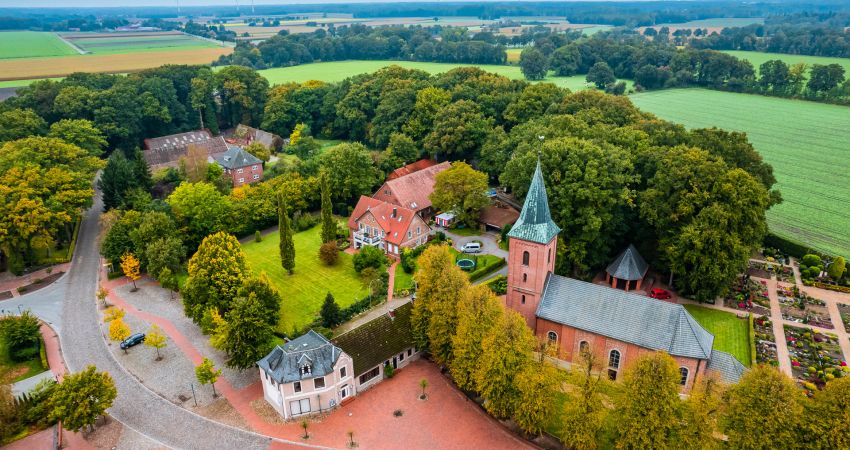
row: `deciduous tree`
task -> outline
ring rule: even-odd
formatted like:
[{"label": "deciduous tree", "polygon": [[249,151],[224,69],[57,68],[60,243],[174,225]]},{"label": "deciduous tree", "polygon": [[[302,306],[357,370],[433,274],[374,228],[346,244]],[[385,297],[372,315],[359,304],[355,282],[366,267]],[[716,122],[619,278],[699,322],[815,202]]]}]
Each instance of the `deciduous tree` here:
[{"label": "deciduous tree", "polygon": [[267,318],[267,312],[263,305],[251,299],[245,298],[237,298],[232,303],[232,307],[225,315],[225,336],[222,343],[222,349],[228,354],[227,366],[243,370],[255,366],[256,362],[269,352],[274,337],[272,328]]},{"label": "deciduous tree", "polygon": [[344,143],[332,147],[324,151],[319,158],[320,167],[326,172],[332,199],[345,202],[353,200],[364,194],[368,194],[377,183],[380,175],[368,151],[361,143]]},{"label": "deciduous tree", "polygon": [[561,415],[562,420],[561,433],[560,437],[566,446],[578,450],[594,450],[598,447],[596,435],[601,428],[607,411],[603,404],[599,390],[602,382],[602,364],[599,357],[588,348],[580,351],[576,362],[573,367],[573,371],[578,381],[578,386],[568,394],[568,400],[564,404],[564,409]]},{"label": "deciduous tree", "polygon": [[76,432],[87,426],[92,428],[98,417],[102,416],[118,395],[112,377],[106,372],[97,372],[95,366],[90,365],[84,371],[66,375],[61,383],[56,386],[49,400],[50,410],[50,416],[52,420],[60,420],[65,429]]},{"label": "deciduous tree", "polygon": [[680,446],[686,449],[702,449],[709,450],[721,448],[721,441],[714,436],[718,431],[718,425],[720,417],[720,401],[723,391],[723,386],[719,381],[716,373],[709,372],[701,375],[697,378],[690,393],[683,406],[683,422],[679,437]]},{"label": "deciduous tree", "polygon": [[844,376],[828,382],[823,390],[817,392],[812,402],[806,404],[805,416],[810,420],[803,420],[803,428],[807,431],[805,435],[806,443],[810,444],[811,448],[824,449],[837,449],[850,448],[850,437],[846,431],[847,425],[850,421],[850,377]]},{"label": "deciduous tree", "polygon": [[145,254],[147,262],[146,269],[149,274],[157,277],[164,269],[168,269],[172,274],[179,269],[181,260],[185,257],[185,248],[181,240],[175,236],[169,236],[152,241],[145,249]]},{"label": "deciduous tree", "polygon": [[155,348],[156,352],[156,360],[158,361],[162,359],[159,349],[166,347],[167,343],[167,339],[158,325],[153,324],[148,331],[145,336],[144,344],[150,347]]},{"label": "deciduous tree", "polygon": [[483,285],[477,285],[464,290],[457,308],[457,326],[456,331],[452,337],[452,360],[450,366],[452,377],[457,385],[464,390],[471,391],[477,388],[474,378],[482,353],[481,346],[484,337],[495,324],[502,313],[502,307],[498,300],[489,288]]},{"label": "deciduous tree", "polygon": [[528,80],[541,80],[546,77],[548,69],[548,61],[545,55],[538,49],[534,47],[527,47],[520,53],[520,67],[523,74]]},{"label": "deciduous tree", "polygon": [[208,384],[212,386],[214,398],[218,396],[215,390],[214,384],[222,373],[222,369],[216,369],[213,362],[204,356],[201,364],[196,367],[196,377],[199,383],[203,385]]},{"label": "deciduous tree", "polygon": [[245,151],[259,159],[264,162],[269,162],[271,155],[271,151],[266,146],[259,142],[253,142],[245,148]]},{"label": "deciduous tree", "polygon": [[475,170],[464,162],[459,162],[452,163],[452,167],[437,174],[433,191],[430,196],[430,200],[436,209],[444,211],[451,211],[457,214],[459,220],[471,227],[477,227],[480,210],[488,204],[489,200],[486,194],[488,178],[486,174]]},{"label": "deciduous tree", "polygon": [[139,260],[131,253],[125,253],[121,258],[121,267],[123,272],[125,276],[133,282],[133,289],[134,291],[138,289],[135,282],[140,278],[140,267]]},{"label": "deciduous tree", "polygon": [[513,416],[517,424],[527,433],[534,435],[540,435],[551,418],[555,405],[552,400],[560,389],[560,384],[563,376],[559,370],[546,360],[525,365],[516,377],[515,384],[519,394]]},{"label": "deciduous tree", "polygon": [[280,310],[281,298],[278,292],[265,272],[261,272],[257,277],[246,278],[243,285],[238,291],[237,296],[245,298],[260,305],[265,311],[265,316],[266,320],[270,326],[276,326],[280,318]]},{"label": "deciduous tree", "polygon": [[616,410],[618,436],[617,449],[640,449],[644,448],[661,449],[677,448],[678,443],[676,438],[681,425],[682,408],[681,401],[678,396],[680,376],[676,363],[670,356],[662,352],[655,352],[636,359],[625,372],[624,379],[625,392]]},{"label": "deciduous tree", "polygon": [[48,136],[62,140],[67,143],[75,145],[87,151],[90,156],[99,157],[108,144],[101,131],[93,125],[91,121],[83,119],[63,119],[50,125]]},{"label": "deciduous tree", "polygon": [[438,111],[433,127],[423,140],[423,146],[435,159],[439,156],[455,159],[475,158],[492,127],[492,119],[487,118],[482,114],[478,105],[470,100],[461,100],[447,105]]},{"label": "deciduous tree", "polygon": [[206,310],[213,307],[221,311],[229,310],[232,299],[236,297],[238,292],[249,272],[244,252],[238,240],[233,236],[223,232],[219,232],[204,239],[197,251],[189,261],[188,266],[188,276],[183,292],[184,309],[187,315],[198,324]]},{"label": "deciduous tree", "polygon": [[106,288],[100,286],[96,292],[96,296],[98,300],[102,303],[104,308],[106,307],[106,300],[108,296],[109,292]]},{"label": "deciduous tree", "polygon": [[167,202],[171,207],[185,243],[191,252],[207,235],[226,230],[232,207],[230,200],[219,192],[215,187],[208,183],[183,183],[177,187],[173,193],[167,198]]},{"label": "deciduous tree", "polygon": [[171,299],[173,299],[174,293],[179,289],[179,285],[177,277],[168,267],[164,267],[160,272],[157,278],[161,285],[163,289],[168,289],[170,294]]},{"label": "deciduous tree", "polygon": [[594,83],[597,88],[602,89],[604,88],[609,84],[616,82],[616,77],[610,66],[605,61],[601,61],[596,63],[592,66],[587,74],[586,81]]},{"label": "deciduous tree", "polygon": [[131,332],[130,328],[124,323],[123,318],[119,317],[110,321],[109,330],[110,339],[114,341],[122,341],[130,336]]}]

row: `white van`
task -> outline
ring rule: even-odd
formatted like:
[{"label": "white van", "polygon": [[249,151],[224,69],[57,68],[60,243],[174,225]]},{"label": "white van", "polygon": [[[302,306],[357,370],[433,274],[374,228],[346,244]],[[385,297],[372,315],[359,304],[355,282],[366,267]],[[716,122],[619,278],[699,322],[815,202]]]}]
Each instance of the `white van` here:
[{"label": "white van", "polygon": [[481,251],[481,244],[477,242],[470,242],[462,246],[461,251],[464,253],[480,253]]}]

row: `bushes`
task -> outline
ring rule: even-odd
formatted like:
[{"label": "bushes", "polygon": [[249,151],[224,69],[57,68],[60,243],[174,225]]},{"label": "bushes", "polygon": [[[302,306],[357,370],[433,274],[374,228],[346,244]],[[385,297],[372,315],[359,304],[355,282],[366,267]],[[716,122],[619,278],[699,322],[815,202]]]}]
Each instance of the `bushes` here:
[{"label": "bushes", "polygon": [[325,264],[330,266],[336,264],[338,257],[339,250],[336,241],[330,241],[321,245],[319,251],[319,259]]},{"label": "bushes", "polygon": [[504,266],[506,262],[504,258],[499,258],[496,260],[484,257],[479,257],[477,260],[478,266],[469,275],[470,282],[473,282]]},{"label": "bushes", "polygon": [[493,291],[497,295],[505,295],[507,291],[507,278],[503,275],[499,275],[490,280],[486,283],[487,287]]},{"label": "bushes", "polygon": [[796,242],[783,238],[771,233],[769,233],[765,238],[763,242],[765,246],[775,248],[787,254],[796,258],[800,258],[809,253],[809,249],[805,246]]},{"label": "bushes", "polygon": [[27,311],[18,317],[10,316],[5,318],[0,321],[0,331],[9,348],[9,354],[11,359],[16,362],[21,362],[37,358],[39,354],[39,346],[41,341],[40,326],[39,321]]},{"label": "bushes", "polygon": [[292,220],[292,226],[295,231],[299,232],[307,230],[318,224],[320,218],[308,213],[303,215],[300,211],[296,211],[293,215]]},{"label": "bushes", "polygon": [[370,267],[378,269],[386,263],[386,258],[383,252],[378,248],[369,246],[365,246],[352,258],[354,268],[358,273],[362,272],[365,268]]},{"label": "bushes", "polygon": [[830,277],[835,281],[840,280],[844,274],[846,269],[846,265],[844,257],[838,256],[830,265],[828,268],[828,273]]},{"label": "bushes", "polygon": [[405,273],[410,274],[414,272],[416,267],[414,251],[409,248],[403,248],[401,254],[400,260],[402,269]]}]

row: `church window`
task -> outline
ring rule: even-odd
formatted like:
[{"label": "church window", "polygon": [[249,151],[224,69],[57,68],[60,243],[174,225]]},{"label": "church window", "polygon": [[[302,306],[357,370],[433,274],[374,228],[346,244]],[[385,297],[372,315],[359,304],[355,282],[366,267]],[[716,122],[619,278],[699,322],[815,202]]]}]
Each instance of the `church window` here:
[{"label": "church window", "polygon": [[526,303],[526,299],[525,295],[522,295],[521,298],[521,304],[525,304]]},{"label": "church window", "polygon": [[579,345],[579,352],[581,353],[588,352],[589,350],[589,343],[586,341],[581,341]]},{"label": "church window", "polygon": [[552,345],[556,344],[558,340],[558,336],[556,332],[550,330],[547,334],[548,344]]},{"label": "church window", "polygon": [[529,264],[530,259],[530,255],[528,251],[524,251],[523,254],[522,259],[522,263],[524,266],[528,266]]},{"label": "church window", "polygon": [[527,274],[524,273],[523,276],[523,282],[527,282]]},{"label": "church window", "polygon": [[551,247],[548,251],[547,256],[547,264],[550,263],[551,263]]},{"label": "church window", "polygon": [[689,374],[689,370],[685,367],[680,367],[679,370],[681,378],[680,379],[680,384],[684,386],[687,384]]},{"label": "church window", "polygon": [[619,351],[617,350],[611,350],[610,354],[609,355],[609,366],[612,368],[619,368],[620,362],[620,358],[621,356]]}]

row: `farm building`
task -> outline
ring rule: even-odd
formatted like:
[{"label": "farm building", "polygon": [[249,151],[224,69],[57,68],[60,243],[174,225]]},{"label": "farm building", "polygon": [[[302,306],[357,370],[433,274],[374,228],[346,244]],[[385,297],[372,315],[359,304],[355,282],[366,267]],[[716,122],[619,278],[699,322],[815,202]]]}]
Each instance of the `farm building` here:
[{"label": "farm building", "polygon": [[352,248],[359,249],[365,246],[371,246],[379,248],[389,255],[395,257],[400,257],[401,248],[413,248],[426,243],[431,230],[429,226],[415,211],[366,196],[361,196],[349,219],[348,224]]},{"label": "farm building", "polygon": [[231,179],[233,187],[236,187],[261,181],[263,176],[263,165],[262,161],[241,148],[236,146],[231,146],[226,152],[212,156],[217,164],[222,167],[224,171]]},{"label": "farm building", "polygon": [[[735,383],[745,369],[743,365],[728,353],[713,350],[714,336],[702,327],[682,305],[656,300],[646,296],[554,274],[558,234],[562,231],[552,220],[542,173],[538,162],[520,217],[508,234],[509,246],[506,306],[520,313],[539,339],[548,341],[555,349],[557,358],[571,364],[582,351],[592,351],[602,359],[604,373],[612,380],[621,379],[622,370],[641,355],[656,351],[668,352],[679,365],[681,392],[690,392],[697,377],[714,370],[725,382]],[[637,261],[637,252],[631,253],[627,250],[613,266],[616,270],[622,265]],[[642,277],[645,267],[638,264],[633,272]]]},{"label": "farm building", "polygon": [[[429,197],[434,189],[437,174],[451,167],[449,161],[432,165],[419,161],[400,169],[399,176],[387,180],[375,193],[372,197],[379,200],[413,210],[427,222],[434,213]],[[419,165],[421,163],[427,167],[411,171],[410,167]]]},{"label": "farm building", "polygon": [[480,210],[479,222],[483,224],[489,229],[501,230],[508,225],[513,225],[519,217],[519,211],[504,203],[497,201]]},{"label": "farm building", "polygon": [[144,140],[145,149],[142,153],[145,160],[151,168],[156,168],[176,166],[181,157],[187,156],[189,146],[194,146],[204,148],[211,158],[228,150],[228,145],[222,137],[214,137],[207,129],[188,132],[148,139]]},{"label": "farm building", "polygon": [[284,143],[284,139],[276,134],[242,124],[240,124],[235,129],[229,130],[224,133],[225,139],[228,143],[238,145],[244,148],[252,143],[257,142],[274,152],[278,152]]}]

